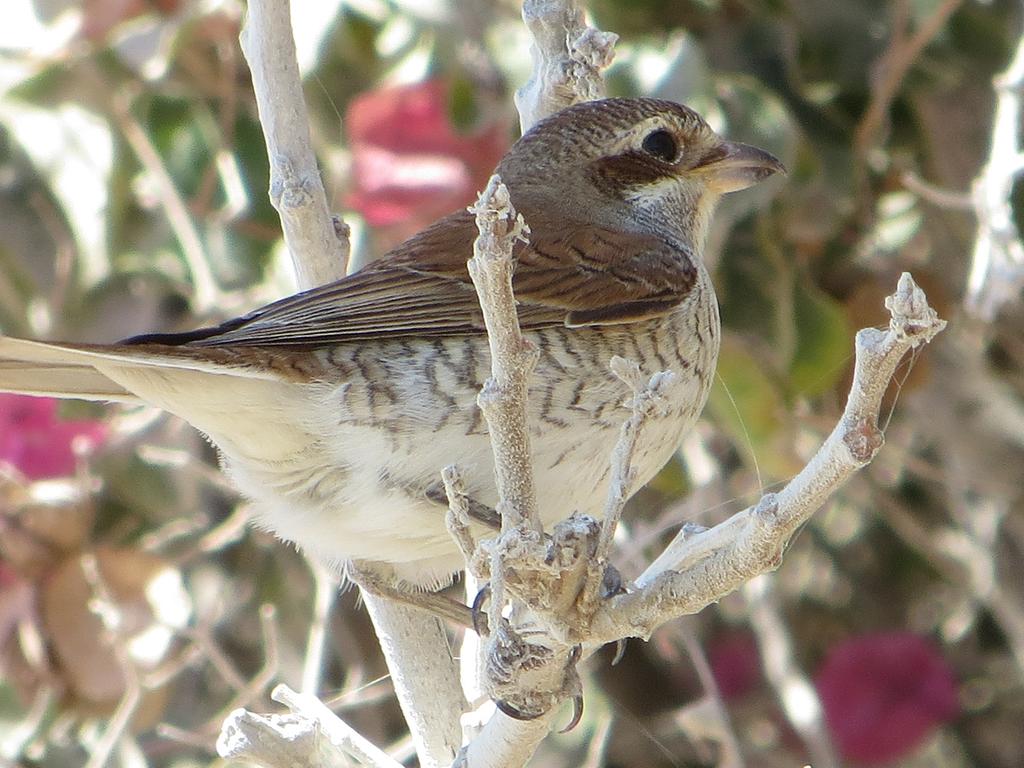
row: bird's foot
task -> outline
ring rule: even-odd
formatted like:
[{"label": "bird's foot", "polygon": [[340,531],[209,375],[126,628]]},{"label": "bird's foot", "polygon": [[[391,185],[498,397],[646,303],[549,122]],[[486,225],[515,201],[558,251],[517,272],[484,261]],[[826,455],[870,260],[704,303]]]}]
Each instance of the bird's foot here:
[{"label": "bird's foot", "polygon": [[375,567],[364,564],[350,562],[346,568],[346,575],[363,590],[371,594],[429,612],[447,621],[464,628],[474,628],[474,620],[473,613],[469,607],[444,595],[434,592],[416,590],[391,579]]},{"label": "bird's foot", "polygon": [[[485,526],[495,532],[500,530],[501,524],[500,514],[494,509],[466,495],[465,499],[466,507],[465,511],[470,519]],[[425,494],[428,500],[444,507],[449,507],[450,501],[444,486],[442,482],[437,482],[427,487]]]}]

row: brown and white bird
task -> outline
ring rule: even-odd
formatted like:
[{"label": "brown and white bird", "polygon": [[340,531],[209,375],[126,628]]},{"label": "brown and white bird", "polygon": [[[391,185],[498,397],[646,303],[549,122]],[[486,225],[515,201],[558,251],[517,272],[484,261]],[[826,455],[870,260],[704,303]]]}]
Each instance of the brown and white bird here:
[{"label": "brown and white bird", "polygon": [[[462,210],[444,218],[356,274],[276,302],[221,325],[188,333],[139,337],[111,345],[54,344],[0,337],[0,390],[70,398],[151,403],[188,421],[218,445],[225,470],[258,510],[255,522],[326,562],[368,561],[390,563],[398,577],[420,587],[446,583],[463,563],[445,528],[439,471],[449,463],[459,466],[470,498],[492,507],[497,504],[491,447],[475,398],[490,369],[489,352],[478,301],[466,268],[476,233],[473,216]],[[678,377],[669,406],[643,438],[635,457],[639,488],[665,464],[704,406],[716,363],[720,331],[716,297],[701,258],[713,209],[721,195],[749,186],[783,169],[778,160],[763,150],[722,139],[692,110],[671,102],[648,99],[612,99],[577,104],[537,124],[514,145],[496,169],[530,228],[529,243],[517,245],[514,286],[522,329],[541,351],[530,386],[529,419],[540,511],[547,525],[578,511],[597,511],[606,492],[609,460],[631,393],[608,370],[613,355],[637,361],[646,374],[672,369]]]}]

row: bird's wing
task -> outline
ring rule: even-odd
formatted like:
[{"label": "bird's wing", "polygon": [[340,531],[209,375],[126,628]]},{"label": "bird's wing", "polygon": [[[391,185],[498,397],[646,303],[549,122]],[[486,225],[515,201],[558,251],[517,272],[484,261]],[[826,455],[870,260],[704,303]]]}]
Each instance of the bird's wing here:
[{"label": "bird's wing", "polygon": [[[129,343],[186,344],[191,347],[258,346],[317,346],[349,341],[417,336],[423,338],[480,333],[484,330],[478,300],[466,266],[477,230],[472,215],[463,211],[449,216],[361,271],[336,282],[289,297],[221,325],[188,333],[137,337]],[[523,329],[631,322],[667,314],[687,295],[697,278],[693,257],[657,237],[598,228],[566,225],[544,227],[542,231],[558,233],[550,236],[532,235],[529,243],[517,245],[514,284]]]}]

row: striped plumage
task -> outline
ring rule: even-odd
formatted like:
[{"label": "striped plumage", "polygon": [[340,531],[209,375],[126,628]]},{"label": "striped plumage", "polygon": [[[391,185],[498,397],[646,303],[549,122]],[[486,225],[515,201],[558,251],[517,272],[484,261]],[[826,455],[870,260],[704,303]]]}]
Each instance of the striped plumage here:
[{"label": "striped plumage", "polygon": [[[180,416],[207,434],[222,452],[224,468],[257,504],[257,523],[334,564],[354,559],[394,563],[398,575],[416,585],[443,583],[460,565],[435,495],[441,466],[459,464],[471,496],[485,505],[496,504],[490,447],[474,398],[490,367],[477,299],[466,269],[476,231],[471,215],[457,211],[353,276],[269,305],[218,327],[181,334],[140,336],[117,345],[52,345],[0,337],[0,389],[89,399],[149,402]],[[513,147],[497,169],[531,230],[529,242],[518,246],[514,284],[522,328],[542,352],[531,386],[530,422],[542,515],[548,524],[577,510],[600,511],[610,452],[624,416],[627,391],[607,370],[613,354],[636,360],[647,373],[668,369],[679,374],[669,407],[640,445],[636,458],[641,483],[662,467],[704,406],[717,355],[719,323],[713,289],[700,259],[713,206],[722,193],[745,187],[781,169],[779,162],[763,151],[722,140],[693,111],[674,103],[644,99],[615,99],[577,105],[537,125]]]}]

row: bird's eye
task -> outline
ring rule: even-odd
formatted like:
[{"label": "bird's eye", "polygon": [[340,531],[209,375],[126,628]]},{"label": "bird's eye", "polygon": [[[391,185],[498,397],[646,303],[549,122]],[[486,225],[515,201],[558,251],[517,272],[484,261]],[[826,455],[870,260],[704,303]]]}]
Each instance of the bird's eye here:
[{"label": "bird's eye", "polygon": [[651,132],[644,138],[641,146],[644,151],[666,162],[670,163],[674,162],[677,158],[679,150],[678,144],[675,138],[669,131],[663,129],[659,129]]}]

